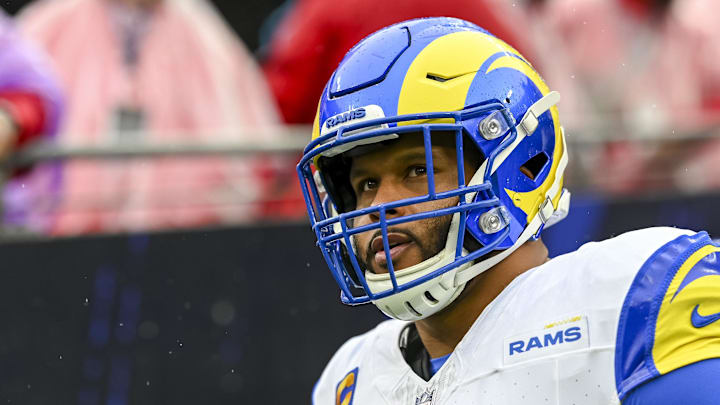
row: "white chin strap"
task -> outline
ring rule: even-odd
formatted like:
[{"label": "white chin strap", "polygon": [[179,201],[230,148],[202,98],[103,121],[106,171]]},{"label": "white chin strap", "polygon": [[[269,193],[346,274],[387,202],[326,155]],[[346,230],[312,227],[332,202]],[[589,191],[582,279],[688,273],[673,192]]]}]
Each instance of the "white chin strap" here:
[{"label": "white chin strap", "polygon": [[[570,194],[567,190],[561,190],[562,174],[568,162],[567,149],[563,130],[563,151],[556,172],[556,176],[552,185],[548,190],[538,212],[530,222],[513,246],[488,259],[474,263],[467,263],[409,289],[372,302],[383,312],[393,318],[406,321],[413,321],[426,318],[445,308],[459,296],[468,281],[503,260],[538,232],[542,225],[549,226],[559,221],[568,213]],[[405,269],[395,271],[396,282],[400,285],[413,281],[454,261],[459,228],[460,213],[453,215],[445,247],[440,253],[420,263]],[[546,112],[560,100],[560,94],[554,91],[549,93],[531,106],[516,127],[517,137],[511,144],[496,157],[490,175],[494,173],[526,136],[530,136],[537,128],[539,116]],[[393,289],[389,274],[376,274],[365,271],[366,281],[372,293],[378,293]],[[476,172],[468,185],[475,185],[483,183],[487,159]],[[561,193],[557,208],[551,203]],[[475,194],[467,194],[466,200],[471,202]],[[469,253],[463,249],[463,255]]]}]

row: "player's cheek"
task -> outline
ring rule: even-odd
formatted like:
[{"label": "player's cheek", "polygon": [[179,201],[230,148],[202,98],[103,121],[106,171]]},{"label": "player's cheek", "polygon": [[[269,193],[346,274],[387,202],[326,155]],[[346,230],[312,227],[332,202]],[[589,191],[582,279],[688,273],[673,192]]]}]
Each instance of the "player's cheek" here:
[{"label": "player's cheek", "polygon": [[[372,221],[369,215],[362,215],[364,216],[360,216],[353,219],[352,223],[348,223],[349,227],[352,228],[358,228],[371,223]],[[364,233],[360,233],[362,234],[358,234],[358,237],[366,234]]]},{"label": "player's cheek", "polygon": [[417,205],[418,212],[423,212],[434,211],[439,209],[453,207],[457,205],[459,201],[458,197],[452,197],[454,198],[449,198],[422,203]]},{"label": "player's cheek", "polygon": [[367,247],[370,240],[370,235],[366,232],[358,234],[354,237],[355,241],[355,249],[358,250],[354,253],[363,259],[367,252]]},{"label": "player's cheek", "polygon": [[458,186],[458,175],[457,170],[454,166],[453,168],[446,168],[442,170],[436,171],[434,178],[435,184],[435,191],[439,193],[440,192],[448,191],[456,189]]}]

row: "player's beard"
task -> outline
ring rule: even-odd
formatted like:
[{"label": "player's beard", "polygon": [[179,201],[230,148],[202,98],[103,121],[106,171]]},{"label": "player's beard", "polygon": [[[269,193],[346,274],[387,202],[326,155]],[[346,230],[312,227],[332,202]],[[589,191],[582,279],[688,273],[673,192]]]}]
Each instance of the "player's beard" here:
[{"label": "player's beard", "polygon": [[[452,215],[444,215],[446,216],[433,217],[418,221],[411,222],[408,224],[417,224],[416,228],[422,230],[422,236],[415,231],[400,226],[388,228],[388,233],[400,233],[405,235],[420,249],[421,257],[421,262],[426,260],[436,255],[445,248],[446,243],[452,219]],[[388,269],[387,264],[380,265],[374,260],[375,254],[372,250],[371,245],[372,241],[377,237],[382,235],[382,230],[377,230],[370,238],[363,252],[358,248],[357,239],[353,239],[353,248],[356,253],[360,267],[374,273],[381,273],[377,267],[380,267],[386,273]],[[402,270],[395,267],[396,263],[393,260],[393,267],[395,271]],[[406,265],[404,268],[411,267]]]}]

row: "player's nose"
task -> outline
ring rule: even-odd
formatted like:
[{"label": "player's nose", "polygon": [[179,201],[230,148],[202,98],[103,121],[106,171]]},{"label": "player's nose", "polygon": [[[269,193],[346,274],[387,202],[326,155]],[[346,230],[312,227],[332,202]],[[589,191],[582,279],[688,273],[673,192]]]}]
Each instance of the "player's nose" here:
[{"label": "player's nose", "polygon": [[[391,181],[381,181],[370,207],[373,207],[393,202],[401,199],[400,194],[399,186]],[[390,218],[399,217],[405,215],[405,211],[406,207],[394,207],[392,208],[385,208],[385,214],[386,218]],[[370,216],[373,222],[378,222],[380,219],[380,215],[379,211],[371,212]]]}]

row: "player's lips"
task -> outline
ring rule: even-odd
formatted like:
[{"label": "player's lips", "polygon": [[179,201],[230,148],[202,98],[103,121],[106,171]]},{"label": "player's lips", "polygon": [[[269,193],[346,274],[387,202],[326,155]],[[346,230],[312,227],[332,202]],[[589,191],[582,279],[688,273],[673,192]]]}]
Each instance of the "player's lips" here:
[{"label": "player's lips", "polygon": [[[399,255],[413,243],[410,237],[404,234],[398,233],[388,233],[388,244],[390,248],[389,252],[392,261],[396,260]],[[375,255],[374,257],[377,264],[385,266],[387,263],[387,257],[384,249],[382,236],[376,236],[371,243],[371,248]]]}]

